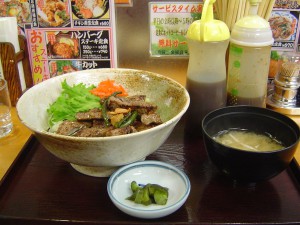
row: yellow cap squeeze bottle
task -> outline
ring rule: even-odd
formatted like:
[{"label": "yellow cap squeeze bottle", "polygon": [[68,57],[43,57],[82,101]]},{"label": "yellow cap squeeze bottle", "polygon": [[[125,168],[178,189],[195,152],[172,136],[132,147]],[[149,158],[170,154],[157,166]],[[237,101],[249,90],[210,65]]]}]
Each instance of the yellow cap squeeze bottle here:
[{"label": "yellow cap squeeze bottle", "polygon": [[190,95],[191,101],[187,115],[188,119],[186,129],[191,134],[201,133],[201,123],[204,116],[211,111],[226,105],[226,70],[225,57],[227,48],[229,43],[230,33],[226,24],[219,20],[214,19],[213,14],[213,3],[217,0],[205,0],[201,19],[193,22],[190,26],[187,33],[187,37],[189,53],[189,58],[186,87]]},{"label": "yellow cap squeeze bottle", "polygon": [[274,41],[269,23],[264,19],[257,15],[258,7],[261,0],[250,0],[250,8],[249,15],[236,22],[232,30],[231,34],[229,52],[227,85],[227,105],[249,105],[261,107],[266,107],[266,99],[269,65],[270,61],[271,47]]}]

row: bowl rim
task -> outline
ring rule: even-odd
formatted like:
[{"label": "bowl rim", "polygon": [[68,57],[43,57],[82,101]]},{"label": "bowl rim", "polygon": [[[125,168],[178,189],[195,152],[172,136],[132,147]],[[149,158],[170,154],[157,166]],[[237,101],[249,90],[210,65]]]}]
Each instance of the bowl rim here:
[{"label": "bowl rim", "polygon": [[[244,154],[272,154],[276,153],[281,152],[294,147],[299,143],[300,139],[300,128],[295,121],[285,115],[267,108],[258,107],[254,106],[246,105],[235,105],[233,106],[229,106],[220,108],[212,111],[205,116],[202,121],[201,127],[204,135],[205,135],[211,140],[209,141],[213,141],[222,146],[228,148],[228,150],[235,152],[238,152]],[[245,113],[249,113],[253,114],[264,115],[263,111],[267,112],[277,117],[276,119],[279,120],[278,117],[283,118],[286,122],[287,121],[293,125],[293,127],[292,128],[289,124],[289,127],[294,130],[296,135],[298,135],[298,139],[292,144],[281,149],[270,151],[257,151],[244,150],[228,146],[221,143],[215,141],[212,136],[207,133],[205,123],[207,123],[211,120],[218,117],[230,114]],[[220,111],[225,111],[223,115],[218,115],[211,118],[208,118],[215,114],[219,112]],[[246,109],[259,110],[257,111],[251,111],[247,112],[243,111],[240,111],[241,109]],[[274,117],[270,115],[265,115],[266,116],[275,119]],[[239,111],[233,111],[231,110],[236,110],[234,109],[238,109]],[[293,129],[297,127],[298,128],[297,130]]]},{"label": "bowl rim", "polygon": [[[55,138],[67,140],[78,141],[86,140],[93,141],[103,140],[112,139],[110,140],[121,139],[130,136],[137,136],[149,133],[153,131],[161,129],[168,126],[176,121],[178,122],[180,118],[184,115],[188,108],[190,103],[190,97],[188,92],[186,88],[181,84],[173,79],[163,75],[153,72],[144,70],[124,68],[101,68],[97,69],[92,69],[81,71],[77,71],[64,74],[49,79],[35,85],[26,91],[19,99],[16,105],[17,113],[19,119],[29,128],[35,133]],[[50,132],[46,130],[38,130],[32,127],[32,126],[21,119],[18,108],[19,102],[21,100],[23,95],[27,95],[28,93],[33,91],[40,85],[46,85],[47,83],[51,83],[55,79],[64,80],[64,78],[71,76],[86,76],[83,72],[87,72],[90,71],[97,71],[107,73],[109,72],[114,73],[125,71],[126,72],[136,72],[150,74],[151,76],[155,76],[169,81],[182,89],[185,97],[186,101],[183,107],[179,113],[170,119],[152,128],[134,133],[127,134],[114,136],[104,137],[77,137],[62,135]]]},{"label": "bowl rim", "polygon": [[[191,184],[189,179],[186,173],[174,166],[168,163],[160,161],[152,160],[144,160],[146,161],[132,163],[124,166],[119,169],[112,174],[109,179],[107,183],[107,192],[111,200],[124,208],[138,212],[140,212],[150,214],[156,212],[160,212],[160,213],[171,210],[172,209],[182,205],[185,202],[189,195],[191,190]],[[186,187],[184,194],[181,196],[179,200],[172,204],[168,206],[161,206],[156,209],[141,209],[129,206],[119,201],[114,195],[111,190],[112,190],[114,183],[118,177],[129,170],[141,167],[146,167],[148,166],[153,167],[153,166],[171,170],[175,173],[180,176],[180,177],[183,181],[185,183]]]}]

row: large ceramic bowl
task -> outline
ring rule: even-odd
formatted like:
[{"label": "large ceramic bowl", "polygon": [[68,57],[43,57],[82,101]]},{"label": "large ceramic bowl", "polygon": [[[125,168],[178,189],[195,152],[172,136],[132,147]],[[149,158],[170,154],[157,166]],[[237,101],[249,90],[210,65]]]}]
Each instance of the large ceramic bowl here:
[{"label": "large ceramic bowl", "polygon": [[[169,136],[176,124],[187,110],[190,101],[188,93],[184,87],[173,80],[161,75],[145,71],[126,69],[97,69],[75,72],[55,77],[38,84],[34,86],[22,95],[16,106],[19,117],[23,124],[29,128],[44,147],[50,152],[59,158],[68,162],[78,171],[84,174],[95,176],[108,176],[116,169],[121,166],[134,162],[142,160],[147,156],[159,148]],[[163,123],[153,128],[135,133],[109,137],[78,137],[66,136],[48,132],[48,116],[46,111],[50,104],[54,102],[61,92],[61,82],[66,80],[69,85],[81,83],[88,85],[95,84],[108,79],[115,80],[115,84],[121,84],[127,91],[129,95],[141,94],[145,94],[149,100],[158,106],[158,111],[163,121]]]},{"label": "large ceramic bowl", "polygon": [[[205,146],[210,159],[221,171],[235,180],[248,183],[267,180],[277,175],[287,168],[293,157],[299,141],[300,132],[297,124],[293,120],[286,116],[268,109],[249,106],[233,106],[215,110],[207,115],[202,122],[202,126]],[[225,145],[216,141],[214,137],[217,133],[232,129],[243,129],[260,134],[268,134],[283,144],[284,148],[277,150],[263,152],[259,151],[247,151]]]}]

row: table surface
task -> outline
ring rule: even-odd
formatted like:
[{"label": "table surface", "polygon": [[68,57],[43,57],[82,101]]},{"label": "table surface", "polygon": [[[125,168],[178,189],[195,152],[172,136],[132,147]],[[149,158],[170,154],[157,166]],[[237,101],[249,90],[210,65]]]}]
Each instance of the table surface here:
[{"label": "table surface", "polygon": [[191,193],[185,204],[175,213],[167,217],[155,220],[142,220],[127,215],[118,210],[109,199],[106,189],[108,178],[96,178],[83,175],[74,170],[69,164],[53,156],[32,136],[26,144],[0,183],[0,224],[26,225],[55,224],[155,224],[229,224],[233,223],[254,224],[277,224],[300,223],[300,185],[291,168],[286,170],[271,180],[254,185],[242,185],[234,182],[221,174],[209,161],[201,138],[192,139],[185,134],[182,120],[175,128],[170,137],[156,152],[150,155],[147,159],[163,161],[170,163],[186,172],[191,182]]},{"label": "table surface", "polygon": [[12,109],[13,131],[7,136],[3,138],[0,138],[0,180],[4,177],[8,170],[11,166],[14,161],[20,153],[21,150],[25,144],[28,140],[31,134],[32,134],[30,130],[21,123],[17,115],[15,106]]},{"label": "table surface", "polygon": [[[11,134],[4,138],[0,138],[0,180],[3,178],[8,171],[12,164],[16,158],[20,153],[21,150],[25,144],[28,140],[31,134],[32,134],[30,130],[21,123],[17,115],[16,108],[12,108],[12,116],[14,127],[13,131]],[[300,145],[299,145],[295,154],[295,158],[296,160],[299,164],[300,166]],[[299,125],[300,125],[300,116],[291,116],[292,119]]]}]

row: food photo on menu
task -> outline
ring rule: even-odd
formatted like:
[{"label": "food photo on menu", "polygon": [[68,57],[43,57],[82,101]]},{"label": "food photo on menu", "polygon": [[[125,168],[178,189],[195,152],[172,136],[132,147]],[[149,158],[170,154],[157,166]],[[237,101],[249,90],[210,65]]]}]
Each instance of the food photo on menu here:
[{"label": "food photo on menu", "polygon": [[76,18],[81,19],[96,19],[100,18],[107,13],[107,12],[109,8],[109,1],[107,0],[71,0],[72,10],[74,17],[75,15],[75,20]]},{"label": "food photo on menu", "polygon": [[53,60],[49,61],[49,69],[50,77],[53,77],[61,75],[67,73],[74,72],[82,70],[82,64],[80,61],[74,60]]},{"label": "food photo on menu", "polygon": [[70,13],[68,5],[68,1],[64,0],[37,0],[36,3],[37,12],[38,16],[38,19],[40,27],[65,27],[70,26]]},{"label": "food photo on menu", "polygon": [[296,38],[296,33],[297,29],[298,19],[292,12],[280,11],[273,11],[270,18],[269,23],[272,30],[273,38],[276,40],[293,40],[293,42]]},{"label": "food photo on menu", "polygon": [[0,1],[0,17],[4,17],[8,16],[12,17],[14,16],[17,18],[18,24],[29,23],[32,21],[30,11],[30,6],[28,0],[5,0],[3,1],[4,0]]},{"label": "food photo on menu", "polygon": [[48,40],[47,41],[47,50],[48,56],[49,58],[62,59],[72,59],[77,58],[80,56],[78,39],[74,38],[73,39],[71,35],[68,31],[64,32],[63,31],[57,32],[52,32],[48,31],[46,35]]}]

